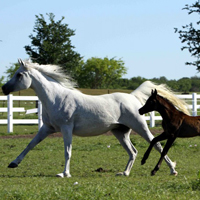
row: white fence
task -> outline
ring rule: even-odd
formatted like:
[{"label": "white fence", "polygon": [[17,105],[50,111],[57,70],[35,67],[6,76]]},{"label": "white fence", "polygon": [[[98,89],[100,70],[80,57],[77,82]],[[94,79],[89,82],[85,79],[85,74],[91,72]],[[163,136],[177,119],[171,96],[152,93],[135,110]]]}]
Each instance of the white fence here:
[{"label": "white fence", "polygon": [[[0,119],[0,124],[7,124],[7,129],[8,133],[13,132],[13,125],[16,124],[38,124],[39,129],[42,125],[42,105],[37,96],[14,96],[11,94],[7,96],[0,96],[0,101],[7,101],[7,107],[1,107],[0,109],[0,113],[3,112],[7,112],[7,119]],[[188,103],[190,106],[191,111],[192,109],[192,115],[195,116],[197,115],[197,111],[200,107],[200,105],[197,105],[197,100],[200,99],[200,95],[198,95],[195,93],[191,94],[185,95],[177,95],[178,97],[187,101],[191,101]],[[34,109],[26,110],[22,107],[13,107],[14,100],[15,101],[38,101],[38,108]],[[38,119],[13,119],[13,113],[15,112],[38,113]],[[155,115],[154,111],[150,113],[150,115],[145,116],[145,120],[150,120],[150,127],[154,127],[155,125],[155,121],[158,120],[162,120],[161,116]]]},{"label": "white fence", "polygon": [[[38,128],[40,128],[42,125],[42,105],[37,96],[14,96],[11,94],[7,96],[0,96],[0,101],[7,101],[7,107],[2,107],[0,108],[0,112],[7,112],[7,119],[0,119],[0,124],[7,124],[7,132],[9,133],[13,132],[13,125],[16,124],[38,124]],[[38,119],[13,119],[13,113],[16,112],[26,112],[25,108],[21,107],[13,107],[14,101],[38,101],[38,107],[36,110],[34,109],[38,114]]]}]

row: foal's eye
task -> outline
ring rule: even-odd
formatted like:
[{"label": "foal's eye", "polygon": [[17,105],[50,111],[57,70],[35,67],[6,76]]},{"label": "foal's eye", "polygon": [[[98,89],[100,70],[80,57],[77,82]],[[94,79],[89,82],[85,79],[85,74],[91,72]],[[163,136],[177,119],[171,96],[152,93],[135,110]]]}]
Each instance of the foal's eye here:
[{"label": "foal's eye", "polygon": [[152,100],[150,101],[150,105],[154,105],[155,102]]}]

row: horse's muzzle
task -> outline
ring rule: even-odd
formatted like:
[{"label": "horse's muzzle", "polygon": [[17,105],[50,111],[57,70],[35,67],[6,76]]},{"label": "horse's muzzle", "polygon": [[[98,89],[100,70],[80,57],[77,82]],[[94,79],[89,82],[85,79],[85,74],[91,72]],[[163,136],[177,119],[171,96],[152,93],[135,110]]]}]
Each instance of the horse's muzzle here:
[{"label": "horse's muzzle", "polygon": [[6,85],[3,85],[2,88],[3,93],[6,95],[8,95],[10,93],[7,88]]}]

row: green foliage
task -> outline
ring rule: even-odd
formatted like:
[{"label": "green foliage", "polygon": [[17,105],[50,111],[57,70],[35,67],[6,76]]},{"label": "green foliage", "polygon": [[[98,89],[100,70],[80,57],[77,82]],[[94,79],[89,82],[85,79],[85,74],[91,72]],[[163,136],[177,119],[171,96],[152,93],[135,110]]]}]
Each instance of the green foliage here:
[{"label": "green foliage", "polygon": [[3,76],[1,77],[0,78],[0,86],[1,88],[4,83],[4,81],[5,77]]},{"label": "green foliage", "polygon": [[35,35],[31,34],[29,37],[31,40],[31,45],[24,46],[27,53],[31,58],[35,62],[42,64],[56,64],[61,66],[69,72],[73,74],[81,59],[81,55],[74,51],[74,47],[71,43],[70,37],[75,36],[75,31],[69,28],[68,25],[63,23],[64,17],[60,20],[56,22],[54,18],[56,16],[52,13],[46,14],[49,18],[49,23],[47,22],[42,14],[36,16],[36,20],[35,25],[33,31]]},{"label": "green foliage", "polygon": [[[148,79],[149,80],[154,82],[158,84],[165,84],[169,86],[172,89],[177,92],[185,92],[183,93],[192,92],[199,92],[200,90],[200,78],[196,76],[195,77],[187,78],[182,78],[178,80],[169,80],[165,77],[163,76],[159,78]],[[139,76],[138,77],[134,77],[130,79],[120,79],[114,82],[110,87],[110,88],[123,89],[135,90],[138,87],[145,81],[147,80],[147,79]]]},{"label": "green foliage", "polygon": [[[188,50],[191,55],[192,56],[197,60],[193,62],[186,62],[187,65],[192,65],[197,67],[197,70],[200,70],[200,29],[199,31],[200,20],[198,20],[195,24],[191,23],[188,25],[182,26],[182,30],[178,30],[176,27],[174,31],[179,33],[179,37],[181,41],[181,42],[185,44],[186,45],[182,47],[181,50]],[[191,5],[185,5],[184,10],[187,10],[189,15],[195,13],[198,15],[200,14],[200,5],[198,1],[194,1],[196,2]],[[199,16],[196,17],[199,19]]]},{"label": "green foliage", "polygon": [[83,62],[80,64],[75,77],[78,82],[79,86],[79,87],[86,88],[90,88],[94,89],[101,88],[109,88],[114,82],[118,80],[125,74],[126,74],[126,69],[124,65],[124,63],[121,59],[117,60],[114,58],[108,59],[110,58],[105,57],[104,59],[92,57],[93,58],[88,59],[85,63]]},{"label": "green foliage", "polygon": [[10,80],[18,69],[19,69],[20,65],[18,63],[14,63],[9,67],[7,67],[7,69],[5,73],[7,74],[7,80]]},{"label": "green foliage", "polygon": [[[169,154],[170,158],[177,161],[177,170],[179,173],[177,177],[169,175],[169,169],[164,161],[161,168],[154,177],[150,176],[150,172],[158,161],[160,155],[153,149],[151,154],[145,165],[141,166],[140,162],[143,155],[148,146],[144,139],[137,135],[131,135],[131,139],[138,151],[138,155],[129,177],[116,177],[115,173],[123,170],[128,159],[128,155],[118,142],[114,136],[104,136],[83,138],[79,137],[73,137],[73,149],[71,163],[71,171],[72,177],[61,179],[54,176],[63,171],[64,155],[63,142],[62,138],[56,137],[46,139],[32,150],[20,164],[18,168],[10,169],[6,167],[26,146],[30,142],[31,138],[14,138],[0,139],[0,175],[1,179],[0,190],[0,199],[40,200],[51,199],[89,199],[142,199],[147,200],[162,199],[199,199],[200,194],[199,183],[199,152],[200,150],[198,137],[189,139],[178,139],[177,144],[170,149]],[[101,166],[105,170],[102,172],[95,172]]]}]

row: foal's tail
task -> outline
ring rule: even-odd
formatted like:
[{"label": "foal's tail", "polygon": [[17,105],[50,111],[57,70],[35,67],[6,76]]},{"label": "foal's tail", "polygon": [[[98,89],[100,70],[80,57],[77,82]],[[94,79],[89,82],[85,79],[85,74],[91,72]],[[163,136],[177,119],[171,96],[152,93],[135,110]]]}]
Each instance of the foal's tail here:
[{"label": "foal's tail", "polygon": [[156,89],[159,95],[163,96],[163,97],[168,99],[173,105],[186,114],[190,115],[189,107],[187,103],[184,101],[175,96],[175,95],[169,87],[164,84],[162,84],[158,85],[150,81],[146,81],[143,83],[130,94],[132,94],[144,105],[146,101],[149,97],[151,95],[151,91],[155,89]]}]

